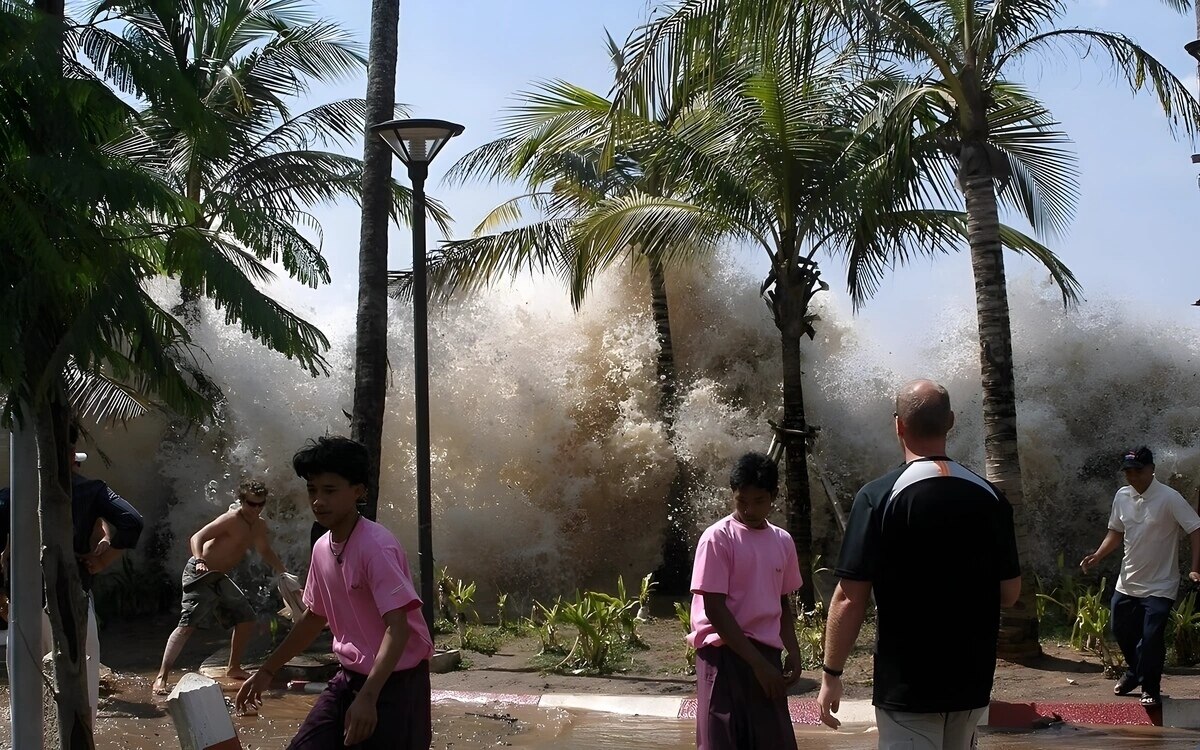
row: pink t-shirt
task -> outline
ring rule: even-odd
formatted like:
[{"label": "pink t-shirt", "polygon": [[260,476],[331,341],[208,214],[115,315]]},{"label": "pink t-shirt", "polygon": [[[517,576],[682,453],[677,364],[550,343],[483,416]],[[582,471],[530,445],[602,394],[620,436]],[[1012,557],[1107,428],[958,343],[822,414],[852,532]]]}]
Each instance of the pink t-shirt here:
[{"label": "pink t-shirt", "polygon": [[794,542],[786,531],[768,523],[765,528],[757,529],[738,522],[731,514],[706,529],[700,537],[695,558],[692,580],[691,629],[686,641],[694,648],[723,644],[722,640],[704,611],[703,593],[725,594],[727,607],[748,638],[770,647],[783,648],[780,632],[782,611],[781,597],[800,588],[802,584]]},{"label": "pink t-shirt", "polygon": [[406,610],[410,634],[403,653],[393,671],[409,669],[430,658],[433,652],[433,646],[421,609],[421,601],[413,585],[405,552],[393,535],[385,527],[361,517],[343,549],[341,564],[337,562],[330,547],[331,533],[324,534],[315,545],[303,597],[304,605],[327,620],[334,636],[333,649],[344,668],[366,676],[374,664],[385,630],[382,615],[397,609]]}]

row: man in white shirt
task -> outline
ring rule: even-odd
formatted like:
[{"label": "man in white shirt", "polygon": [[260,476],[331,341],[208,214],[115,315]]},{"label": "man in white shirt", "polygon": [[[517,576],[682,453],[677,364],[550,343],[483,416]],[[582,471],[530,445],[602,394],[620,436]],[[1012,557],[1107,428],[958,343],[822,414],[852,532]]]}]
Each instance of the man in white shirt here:
[{"label": "man in white shirt", "polygon": [[1106,536],[1095,552],[1084,557],[1079,566],[1086,572],[1124,542],[1124,555],[1111,606],[1113,631],[1129,668],[1113,689],[1116,695],[1127,695],[1140,685],[1142,706],[1153,707],[1161,704],[1160,684],[1165,656],[1165,624],[1179,588],[1178,547],[1180,528],[1189,535],[1192,558],[1190,580],[1200,582],[1200,516],[1178,492],[1154,479],[1154,456],[1148,447],[1143,446],[1123,454],[1121,464],[1128,485],[1118,490],[1114,499]]}]

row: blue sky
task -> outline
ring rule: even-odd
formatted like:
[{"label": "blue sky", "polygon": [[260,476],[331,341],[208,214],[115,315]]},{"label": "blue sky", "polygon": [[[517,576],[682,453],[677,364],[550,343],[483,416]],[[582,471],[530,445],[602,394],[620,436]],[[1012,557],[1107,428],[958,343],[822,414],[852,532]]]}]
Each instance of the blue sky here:
[{"label": "blue sky", "polygon": [[[1200,190],[1189,141],[1172,139],[1152,97],[1135,97],[1098,62],[1062,58],[1028,71],[1023,81],[1048,104],[1074,142],[1081,170],[1081,200],[1070,233],[1049,243],[1079,277],[1088,301],[1120,300],[1144,314],[1181,324],[1200,322],[1200,308],[1189,307],[1200,295],[1195,248],[1200,234]],[[487,0],[402,0],[397,98],[411,107],[413,116],[445,118],[466,125],[466,132],[449,145],[431,169],[430,190],[444,201],[456,219],[456,234],[465,236],[489,208],[515,194],[515,188],[488,186],[446,188],[438,184],[443,171],[466,151],[494,138],[497,115],[514,94],[538,79],[560,78],[605,92],[611,79],[603,42],[606,27],[619,41],[647,16],[647,0],[513,0],[505,4]],[[888,329],[929,324],[949,307],[971,305],[972,281],[966,253],[898,268],[860,315],[863,322]],[[1195,35],[1193,18],[1174,14],[1155,0],[1078,0],[1066,21],[1074,25],[1120,31],[1140,42],[1196,90],[1196,67],[1182,46]],[[356,287],[358,215],[354,205],[321,209],[334,284],[320,292],[288,295],[300,308],[323,307],[317,318],[325,318],[329,307],[353,307]],[[317,3],[322,14],[340,21],[367,43],[369,0],[327,0]],[[1009,255],[1010,286],[1044,279],[1033,263]],[[392,231],[390,262],[392,268],[409,267],[411,241],[407,232]],[[313,104],[335,97],[363,95],[363,80],[313,90]],[[833,262],[824,263],[836,291],[842,273]]]}]

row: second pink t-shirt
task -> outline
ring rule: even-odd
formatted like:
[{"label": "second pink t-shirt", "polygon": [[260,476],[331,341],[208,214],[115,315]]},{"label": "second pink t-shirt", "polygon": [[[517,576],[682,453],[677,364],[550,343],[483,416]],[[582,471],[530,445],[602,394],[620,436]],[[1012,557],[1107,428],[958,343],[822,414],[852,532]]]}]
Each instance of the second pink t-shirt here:
[{"label": "second pink t-shirt", "polygon": [[718,521],[704,531],[698,543],[692,577],[691,631],[686,639],[693,648],[723,644],[722,640],[704,611],[703,593],[725,594],[727,607],[748,638],[770,647],[783,649],[780,630],[782,612],[781,597],[800,588],[802,584],[794,543],[787,531],[768,523],[763,529],[753,528],[735,520],[732,514]]},{"label": "second pink t-shirt", "polygon": [[430,658],[433,652],[432,640],[422,614],[421,601],[414,587],[404,551],[393,535],[385,527],[361,517],[344,547],[340,565],[330,547],[330,533],[323,535],[315,545],[303,597],[304,605],[327,620],[334,636],[333,649],[343,667],[358,674],[367,675],[374,664],[385,630],[382,615],[397,609],[405,609],[410,633],[404,652],[392,671],[409,669]]}]

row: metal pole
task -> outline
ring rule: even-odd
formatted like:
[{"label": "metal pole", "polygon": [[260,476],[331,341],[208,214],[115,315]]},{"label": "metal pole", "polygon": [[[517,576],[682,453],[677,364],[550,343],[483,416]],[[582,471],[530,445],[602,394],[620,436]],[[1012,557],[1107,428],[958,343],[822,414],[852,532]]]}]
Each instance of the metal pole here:
[{"label": "metal pole", "polygon": [[428,164],[409,164],[409,175],[413,185],[413,308],[414,329],[415,407],[418,538],[418,553],[422,610],[427,624],[432,633],[435,608],[432,533],[428,354],[428,310],[425,215],[426,211],[425,182],[428,172]]},{"label": "metal pole", "polygon": [[37,455],[36,442],[31,428],[15,427],[10,436],[10,476],[11,480],[10,517],[10,619],[8,635],[7,654],[10,683],[11,727],[14,748],[41,748],[43,738],[42,715],[42,577],[40,565],[40,542]]}]

